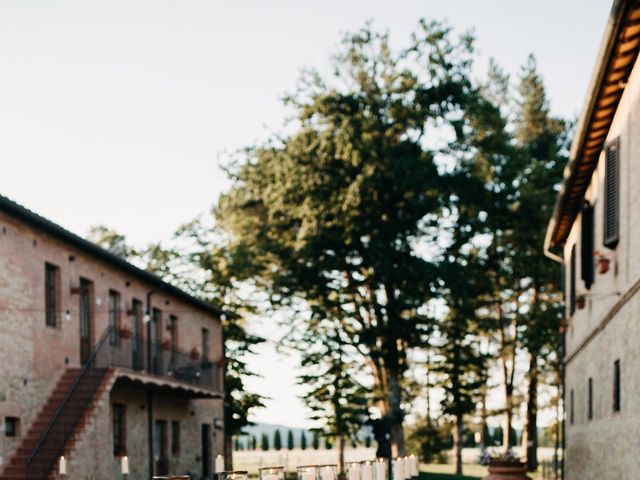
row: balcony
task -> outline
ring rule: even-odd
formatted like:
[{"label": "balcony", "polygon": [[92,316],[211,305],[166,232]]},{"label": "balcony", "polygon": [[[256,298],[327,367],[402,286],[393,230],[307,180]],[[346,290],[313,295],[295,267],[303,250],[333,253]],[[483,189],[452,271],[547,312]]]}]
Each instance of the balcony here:
[{"label": "balcony", "polygon": [[100,343],[96,345],[94,361],[97,368],[116,368],[121,369],[119,376],[125,380],[137,384],[155,385],[159,388],[165,387],[189,390],[196,393],[203,390],[209,391],[202,396],[210,396],[212,392],[222,392],[222,375],[221,366],[197,355],[176,349],[164,344],[160,344],[132,336],[122,331],[109,327],[103,334]]}]

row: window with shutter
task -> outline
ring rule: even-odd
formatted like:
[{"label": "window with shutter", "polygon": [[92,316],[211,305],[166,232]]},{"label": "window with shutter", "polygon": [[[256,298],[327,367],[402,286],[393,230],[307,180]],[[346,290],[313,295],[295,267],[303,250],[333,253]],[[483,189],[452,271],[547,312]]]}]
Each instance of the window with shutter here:
[{"label": "window with shutter", "polygon": [[619,239],[619,143],[617,140],[609,144],[605,149],[605,174],[604,197],[604,235],[603,244],[609,248],[614,249],[618,243]]},{"label": "window with shutter", "polygon": [[581,277],[584,282],[586,288],[589,290],[594,280],[594,263],[593,259],[594,241],[594,232],[593,207],[586,201],[583,206],[582,213],[581,238]]},{"label": "window with shutter", "polygon": [[569,297],[569,302],[570,316],[575,312],[576,304],[576,248],[575,243],[571,249],[570,262]]}]

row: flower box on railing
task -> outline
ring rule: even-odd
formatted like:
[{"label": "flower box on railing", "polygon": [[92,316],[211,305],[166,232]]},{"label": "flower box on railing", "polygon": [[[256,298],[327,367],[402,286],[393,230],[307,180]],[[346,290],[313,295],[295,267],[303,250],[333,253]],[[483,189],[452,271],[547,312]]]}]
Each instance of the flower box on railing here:
[{"label": "flower box on railing", "polygon": [[132,338],[132,330],[127,327],[120,327],[118,330],[118,335],[120,338],[124,338],[127,339]]}]

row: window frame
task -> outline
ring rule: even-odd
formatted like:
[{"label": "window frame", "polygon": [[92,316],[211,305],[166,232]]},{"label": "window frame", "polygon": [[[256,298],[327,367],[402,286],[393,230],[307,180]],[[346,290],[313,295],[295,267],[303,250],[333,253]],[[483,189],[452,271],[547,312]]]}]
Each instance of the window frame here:
[{"label": "window frame", "polygon": [[45,325],[48,327],[55,328],[59,326],[59,313],[61,304],[60,291],[60,267],[50,262],[45,262],[45,280],[44,285],[45,295]]},{"label": "window frame", "polygon": [[180,455],[181,445],[181,426],[179,420],[172,420],[170,427],[170,451],[172,456],[176,457]]},{"label": "window frame", "polygon": [[614,362],[613,383],[613,412],[617,413],[621,411],[621,378],[620,359],[616,359]]},{"label": "window frame", "polygon": [[110,328],[109,343],[113,346],[120,346],[120,339],[119,330],[121,326],[122,309],[121,308],[121,293],[111,288],[108,293],[108,324]]},{"label": "window frame", "polygon": [[594,416],[594,412],[593,391],[593,378],[589,376],[588,380],[588,384],[587,407],[587,418],[589,421],[593,420]]},{"label": "window frame", "polygon": [[[16,438],[20,436],[20,417],[6,416],[4,419],[4,429],[5,437],[10,438]],[[12,425],[11,431],[9,428],[9,425]]]},{"label": "window frame", "polygon": [[121,403],[114,402],[112,405],[112,422],[113,444],[113,453],[116,458],[127,454],[126,417],[126,405]]}]

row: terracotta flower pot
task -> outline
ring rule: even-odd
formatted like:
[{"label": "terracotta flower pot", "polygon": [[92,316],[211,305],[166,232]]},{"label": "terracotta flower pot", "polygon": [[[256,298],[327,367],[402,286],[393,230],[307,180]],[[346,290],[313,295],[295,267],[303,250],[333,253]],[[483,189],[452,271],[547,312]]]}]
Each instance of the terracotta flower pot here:
[{"label": "terracotta flower pot", "polygon": [[130,329],[126,328],[120,328],[118,331],[119,336],[122,338],[127,339],[132,337],[132,332]]},{"label": "terracotta flower pot", "polygon": [[607,257],[603,257],[598,259],[598,273],[603,274],[607,273],[610,267],[610,259],[606,258]]},{"label": "terracotta flower pot", "polygon": [[491,459],[489,463],[489,475],[482,480],[531,480],[526,474],[527,472],[527,466],[523,463],[518,461],[504,460]]}]

